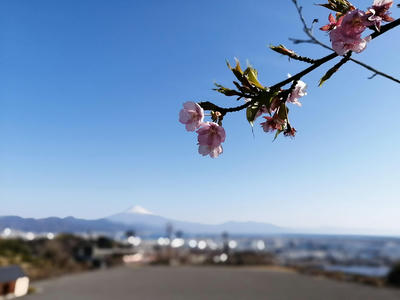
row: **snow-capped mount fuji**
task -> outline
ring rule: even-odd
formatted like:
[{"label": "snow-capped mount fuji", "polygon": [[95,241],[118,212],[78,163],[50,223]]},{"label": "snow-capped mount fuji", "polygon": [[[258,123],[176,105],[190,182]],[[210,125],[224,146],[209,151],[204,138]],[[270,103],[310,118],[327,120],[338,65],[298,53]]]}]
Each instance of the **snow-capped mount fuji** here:
[{"label": "snow-capped mount fuji", "polygon": [[128,209],[125,213],[141,214],[148,215],[155,215],[155,214],[148,210],[142,207],[142,206],[137,205]]},{"label": "snow-capped mount fuji", "polygon": [[133,206],[125,211],[111,216],[106,219],[112,222],[127,226],[131,226],[133,229],[149,231],[156,233],[164,233],[166,229],[167,224],[171,224],[175,230],[180,230],[190,234],[219,234],[225,231],[236,234],[267,234],[288,232],[289,230],[267,223],[249,222],[238,222],[232,221],[215,225],[183,221],[171,219],[157,215],[146,209],[140,206]]},{"label": "snow-capped mount fuji", "polygon": [[164,228],[169,221],[168,219],[157,215],[146,209],[140,206],[136,205],[128,209],[121,213],[116,214],[109,217],[107,219],[112,222],[131,226],[140,228],[149,227],[149,229],[159,229]]}]

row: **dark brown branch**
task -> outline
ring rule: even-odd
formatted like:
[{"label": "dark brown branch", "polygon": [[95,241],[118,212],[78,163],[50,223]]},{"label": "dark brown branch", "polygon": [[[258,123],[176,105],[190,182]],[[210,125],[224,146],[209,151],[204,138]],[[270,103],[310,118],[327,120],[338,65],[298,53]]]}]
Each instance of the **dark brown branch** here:
[{"label": "dark brown branch", "polygon": [[395,20],[381,27],[380,31],[375,31],[372,35],[371,33],[371,38],[373,39],[396,27],[400,25],[400,19]]},{"label": "dark brown branch", "polygon": [[291,59],[304,62],[311,64],[315,63],[317,61],[314,59],[312,59],[308,57],[298,55],[298,54],[291,50],[286,48],[284,45],[281,45],[277,46],[270,46],[270,49],[276,52],[287,56]]},{"label": "dark brown branch", "polygon": [[335,53],[333,53],[329,55],[322,58],[318,60],[311,66],[291,77],[278,83],[271,87],[269,88],[272,90],[277,90],[286,85],[292,82],[300,79],[304,76],[311,72],[325,63],[337,57],[339,55]]},{"label": "dark brown branch", "polygon": [[400,80],[392,76],[377,70],[374,68],[360,61],[355,60],[351,58],[350,61],[352,61],[365,68],[373,72],[374,74],[368,79],[372,79],[376,76],[379,75],[400,84]]},{"label": "dark brown branch", "polygon": [[[290,38],[291,41],[296,44],[303,43],[307,43],[316,44],[326,49],[333,51],[333,49],[327,45],[316,38],[313,33],[313,28],[308,26],[304,18],[302,11],[302,7],[298,4],[297,0],[292,0],[292,1],[296,8],[300,19],[302,24],[303,24],[303,30],[305,33],[310,39],[308,40],[296,39]],[[350,58],[350,62],[351,61],[373,72],[375,74],[372,76],[368,78],[371,79],[378,75],[379,75],[386,78],[391,80],[397,83],[400,83],[400,80],[392,76],[382,72],[360,61],[353,58]],[[387,24],[388,25],[392,23]]]},{"label": "dark brown branch", "polygon": [[250,105],[251,102],[248,102],[240,106],[229,108],[223,108],[216,105],[208,101],[204,102],[197,103],[205,110],[214,111],[217,111],[224,115],[227,113],[240,111],[246,108]]}]

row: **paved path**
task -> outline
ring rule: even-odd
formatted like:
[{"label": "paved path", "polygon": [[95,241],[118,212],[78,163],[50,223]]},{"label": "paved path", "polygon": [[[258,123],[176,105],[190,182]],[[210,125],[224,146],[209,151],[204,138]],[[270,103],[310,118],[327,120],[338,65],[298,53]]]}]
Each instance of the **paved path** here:
[{"label": "paved path", "polygon": [[92,272],[49,280],[35,283],[34,286],[40,291],[36,294],[28,296],[23,299],[30,300],[124,300],[238,300],[266,299],[271,300],[400,300],[400,290],[377,288],[361,285],[311,277],[289,272],[282,272],[253,268],[201,267],[145,267],[141,268],[127,267],[121,267],[108,270]]}]

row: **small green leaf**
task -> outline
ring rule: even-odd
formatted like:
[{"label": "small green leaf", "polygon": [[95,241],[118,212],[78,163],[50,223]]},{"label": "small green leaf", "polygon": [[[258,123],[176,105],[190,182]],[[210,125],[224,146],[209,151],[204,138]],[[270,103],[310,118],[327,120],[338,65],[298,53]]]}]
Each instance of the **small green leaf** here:
[{"label": "small green leaf", "polygon": [[234,60],[236,61],[236,65],[235,68],[232,67],[228,61],[227,60],[227,65],[228,67],[234,74],[237,79],[242,82],[244,77],[243,72],[241,68],[240,63],[238,60]]},{"label": "small green leaf", "polygon": [[249,82],[255,86],[261,89],[265,89],[264,88],[260,82],[258,80],[258,73],[256,69],[249,67],[245,70],[244,74],[246,75],[246,76]]},{"label": "small green leaf", "polygon": [[284,45],[280,44],[279,46],[274,46],[272,45],[268,46],[274,51],[281,54],[290,56],[297,55],[294,51],[291,50],[286,48]]},{"label": "small green leaf", "polygon": [[227,96],[241,96],[241,94],[235,90],[230,89],[226,88],[223,86],[219,84],[215,83],[216,88],[212,89]]},{"label": "small green leaf", "polygon": [[242,89],[240,89],[243,93],[243,88],[246,89],[250,89],[252,88],[252,84],[250,83],[248,79],[243,72],[243,71],[241,68],[239,61],[236,59],[235,58],[236,64],[235,68],[232,68],[232,67],[228,61],[227,60],[227,65],[228,67],[233,73],[237,79],[241,82],[242,86]]},{"label": "small green leaf", "polygon": [[340,68],[342,66],[350,59],[351,53],[352,52],[348,52],[348,54],[340,60],[340,62],[335,65],[330,69],[328,70],[324,76],[320,79],[319,86],[320,87],[336,73]]},{"label": "small green leaf", "polygon": [[339,13],[339,14],[343,15],[347,13],[347,12],[355,9],[355,7],[347,0],[328,0],[328,3],[326,4],[319,4],[317,5],[322,6]]},{"label": "small green leaf", "polygon": [[332,69],[331,69],[320,79],[319,84],[318,86],[321,87],[325,82],[331,78],[331,77],[337,70],[332,72]]},{"label": "small green leaf", "polygon": [[279,108],[278,111],[278,115],[279,119],[283,120],[287,120],[288,116],[288,109],[285,103],[282,103]]},{"label": "small green leaf", "polygon": [[247,119],[251,126],[254,126],[254,121],[259,110],[260,106],[258,102],[253,103],[255,104],[248,106],[246,110],[246,115]]},{"label": "small green leaf", "polygon": [[277,130],[275,135],[273,141],[275,141],[279,135],[284,131],[282,130]]},{"label": "small green leaf", "polygon": [[309,63],[313,64],[317,61],[313,59],[308,57],[298,55],[296,52],[285,47],[285,46],[281,44],[278,46],[269,46],[270,48],[271,49],[276,52],[287,56],[292,59]]}]

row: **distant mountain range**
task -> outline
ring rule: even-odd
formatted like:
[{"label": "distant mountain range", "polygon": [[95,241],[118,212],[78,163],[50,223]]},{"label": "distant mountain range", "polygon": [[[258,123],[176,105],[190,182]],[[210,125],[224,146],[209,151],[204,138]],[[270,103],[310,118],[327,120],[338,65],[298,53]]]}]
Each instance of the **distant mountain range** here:
[{"label": "distant mountain range", "polygon": [[248,222],[235,222],[233,221],[215,225],[175,220],[156,215],[139,206],[135,206],[123,212],[106,218],[94,220],[89,220],[79,219],[71,217],[63,218],[54,217],[41,219],[25,218],[14,216],[6,216],[0,217],[0,232],[7,228],[21,231],[37,233],[45,233],[49,232],[58,233],[62,232],[71,233],[98,232],[112,234],[123,231],[134,230],[139,234],[146,235],[164,234],[166,231],[167,224],[171,224],[175,231],[180,230],[187,234],[220,234],[227,231],[231,234],[250,234],[259,235],[266,234],[287,233],[291,230],[266,223]]},{"label": "distant mountain range", "polygon": [[49,232],[58,233],[62,232],[66,233],[89,232],[114,232],[126,229],[126,226],[108,221],[107,219],[89,220],[79,219],[72,217],[60,218],[54,217],[39,219],[27,218],[23,218],[16,216],[4,216],[0,218],[0,231],[9,228],[15,230],[27,232],[41,233],[45,233]]}]

